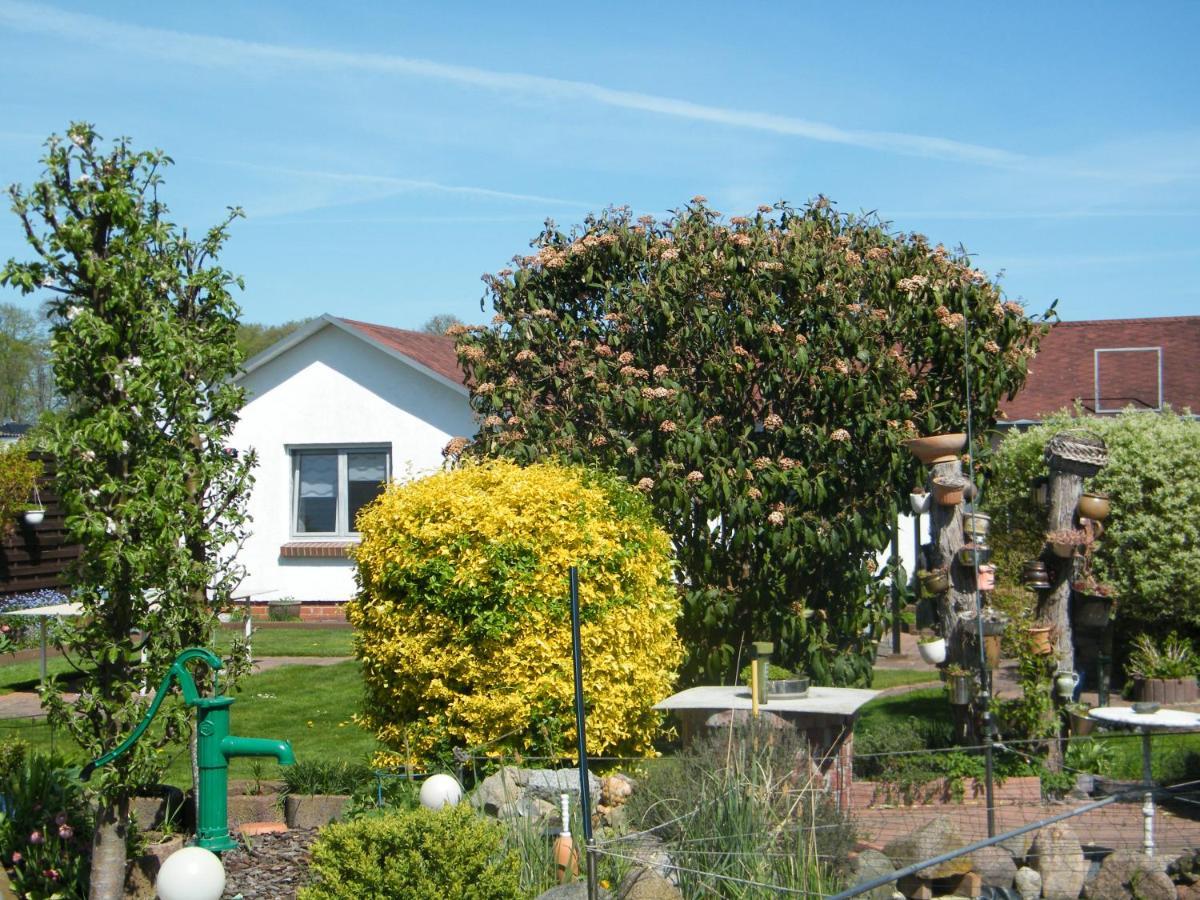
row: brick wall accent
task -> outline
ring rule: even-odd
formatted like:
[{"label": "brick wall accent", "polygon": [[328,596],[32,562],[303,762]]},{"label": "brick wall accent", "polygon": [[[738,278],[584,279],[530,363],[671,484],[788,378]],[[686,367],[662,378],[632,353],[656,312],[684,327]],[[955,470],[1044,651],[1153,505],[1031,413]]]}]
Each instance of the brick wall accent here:
[{"label": "brick wall accent", "polygon": [[[346,623],[345,608],[345,601],[317,601],[315,602],[302,602],[300,609],[300,621],[305,622],[328,623]],[[256,621],[268,621],[268,602],[251,602],[251,617]],[[235,609],[235,614],[241,614],[245,608],[244,603],[238,603]]]},{"label": "brick wall accent", "polygon": [[[1026,385],[1012,401],[1001,402],[1001,420],[1039,420],[1060,409],[1071,408],[1078,399],[1089,412],[1095,410],[1094,350],[1135,347],[1162,347],[1163,402],[1179,412],[1185,407],[1200,415],[1200,316],[1059,322],[1043,340],[1038,355],[1032,360]],[[1123,406],[1150,393],[1150,405],[1157,401],[1157,371],[1150,372],[1151,358],[1144,354],[1101,354],[1103,407]]]},{"label": "brick wall accent", "polygon": [[298,541],[283,544],[280,548],[280,558],[346,558],[350,549],[356,546],[356,542],[350,541]]}]

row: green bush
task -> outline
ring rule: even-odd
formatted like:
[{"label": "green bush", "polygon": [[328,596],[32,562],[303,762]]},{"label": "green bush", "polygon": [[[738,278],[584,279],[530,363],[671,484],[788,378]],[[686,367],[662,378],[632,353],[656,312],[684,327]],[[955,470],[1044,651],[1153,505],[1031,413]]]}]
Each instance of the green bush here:
[{"label": "green bush", "polygon": [[[768,676],[768,680],[790,680],[799,677],[791,670],[777,665],[773,663],[769,665]],[[751,682],[751,669],[753,664],[748,664],[739,671],[739,682],[743,685],[749,685]]]},{"label": "green bush", "polygon": [[1161,413],[1127,412],[1115,417],[1070,417],[1064,412],[1025,432],[1009,432],[992,458],[984,496],[984,508],[994,516],[992,536],[999,579],[997,593],[1014,592],[1022,561],[1041,552],[1046,511],[1036,508],[1028,493],[1031,479],[1046,472],[1042,454],[1047,440],[1063,429],[1087,429],[1098,433],[1108,446],[1109,464],[1085,484],[1087,489],[1108,492],[1113,506],[1093,561],[1098,579],[1113,586],[1118,597],[1115,634],[1127,636],[1143,632],[1160,634],[1173,628],[1193,639],[1200,637],[1200,516],[1200,422],[1168,410]]},{"label": "green bush", "polygon": [[312,848],[311,885],[298,892],[298,900],[450,900],[517,900],[521,897],[516,857],[503,849],[504,831],[500,824],[479,817],[466,805],[431,811],[423,808],[364,817],[350,822],[332,824],[322,830]]},{"label": "green bush", "polygon": [[19,443],[6,448],[0,446],[0,538],[4,537],[14,529],[17,523],[17,517],[24,511],[31,500],[36,482],[42,470],[42,463],[29,459],[24,444]]}]

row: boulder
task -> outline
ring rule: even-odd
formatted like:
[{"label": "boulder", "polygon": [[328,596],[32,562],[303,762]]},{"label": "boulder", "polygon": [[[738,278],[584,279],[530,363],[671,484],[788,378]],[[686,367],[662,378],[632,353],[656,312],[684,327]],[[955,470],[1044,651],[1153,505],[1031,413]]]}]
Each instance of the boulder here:
[{"label": "boulder", "polygon": [[631,858],[633,865],[651,869],[661,876],[675,883],[677,876],[670,856],[663,841],[654,834],[640,834],[635,839],[621,842],[619,851]]},{"label": "boulder", "polygon": [[1041,897],[1042,889],[1042,880],[1038,871],[1028,867],[1022,867],[1017,870],[1014,880],[1014,887],[1022,900],[1037,900]]},{"label": "boulder", "polygon": [[647,868],[634,868],[629,871],[621,881],[617,891],[618,900],[682,900],[682,895],[677,887],[664,877]]},{"label": "boulder", "polygon": [[1086,883],[1085,896],[1091,900],[1104,900],[1136,897],[1140,900],[1174,900],[1178,895],[1174,885],[1159,863],[1148,859],[1138,851],[1124,849],[1115,851],[1104,859],[1096,876]]},{"label": "boulder", "polygon": [[1013,885],[1017,870],[1017,866],[1010,852],[1002,846],[992,845],[977,850],[972,855],[975,871],[980,875],[983,885],[992,887],[1009,888]]},{"label": "boulder", "polygon": [[[949,817],[940,816],[924,824],[910,834],[894,839],[884,847],[884,854],[899,868],[961,848],[965,844]],[[928,866],[916,872],[916,877],[922,879],[937,879],[963,875],[972,870],[973,860],[970,854],[957,857],[935,866]]]},{"label": "boulder", "polygon": [[288,794],[284,800],[285,820],[289,828],[319,828],[341,818],[351,799],[348,795],[298,795]]},{"label": "boulder", "polygon": [[[556,770],[548,769],[531,769],[521,770],[524,781],[522,785],[529,795],[557,804],[562,793],[570,794],[573,802],[577,802],[580,794],[580,774],[577,768]],[[589,795],[593,807],[598,803],[601,789],[601,781],[589,771],[588,776]]]},{"label": "boulder", "polygon": [[501,767],[498,771],[486,777],[470,795],[470,801],[476,810],[496,817],[505,805],[516,802],[522,795],[522,770],[512,767]]},{"label": "boulder", "polygon": [[1031,832],[1027,832],[1008,838],[1002,841],[997,845],[1009,851],[1014,861],[1019,867],[1025,863],[1033,836]]},{"label": "boulder", "polygon": [[[850,860],[848,886],[857,886],[892,873],[896,870],[890,859],[882,852],[870,848],[860,852]],[[891,900],[896,887],[893,881],[862,895],[867,900]]]},{"label": "boulder", "polygon": [[1080,843],[1073,829],[1064,823],[1055,823],[1037,831],[1029,852],[1029,864],[1040,874],[1042,881],[1042,896],[1048,900],[1077,900],[1084,886],[1089,867]]},{"label": "boulder", "polygon": [[[535,900],[588,900],[587,884],[581,880],[569,884],[559,885],[549,889],[536,897]],[[598,888],[597,896],[602,900],[610,900],[611,894],[602,888]]]},{"label": "boulder", "polygon": [[601,783],[601,789],[600,804],[609,807],[616,807],[622,805],[632,795],[635,785],[634,780],[625,775],[619,773],[604,778]]}]

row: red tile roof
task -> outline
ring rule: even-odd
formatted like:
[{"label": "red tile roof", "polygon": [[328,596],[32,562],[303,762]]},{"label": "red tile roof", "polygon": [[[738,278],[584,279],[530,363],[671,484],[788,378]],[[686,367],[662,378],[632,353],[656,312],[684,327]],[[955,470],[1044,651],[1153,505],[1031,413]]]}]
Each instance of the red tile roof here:
[{"label": "red tile roof", "polygon": [[[1132,405],[1139,408],[1155,408],[1159,400],[1159,353],[1145,352],[1094,353],[1098,350],[1126,350],[1130,348],[1160,348],[1162,401],[1178,411],[1186,407],[1200,414],[1200,316],[1059,322],[1043,340],[1037,356],[1032,360],[1025,388],[1011,401],[1001,403],[1001,420],[1038,420],[1079,400],[1087,411],[1112,411]],[[1099,405],[1097,399],[1097,360],[1099,368]]]},{"label": "red tile roof", "polygon": [[396,351],[457,384],[463,384],[464,376],[458,364],[454,339],[447,336],[411,331],[342,318],[341,322],[361,332],[373,340]]}]

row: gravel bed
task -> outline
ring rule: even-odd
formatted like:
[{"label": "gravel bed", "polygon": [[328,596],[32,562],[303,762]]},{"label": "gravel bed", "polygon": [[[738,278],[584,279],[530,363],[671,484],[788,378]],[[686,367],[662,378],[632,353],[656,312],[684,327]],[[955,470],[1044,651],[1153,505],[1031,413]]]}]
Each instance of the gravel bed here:
[{"label": "gravel bed", "polygon": [[232,899],[240,896],[244,900],[293,900],[298,889],[307,883],[310,854],[308,848],[316,837],[317,829],[292,829],[284,833],[263,835],[252,838],[248,848],[243,841],[243,848],[223,854],[227,876],[226,889],[223,897]]}]

